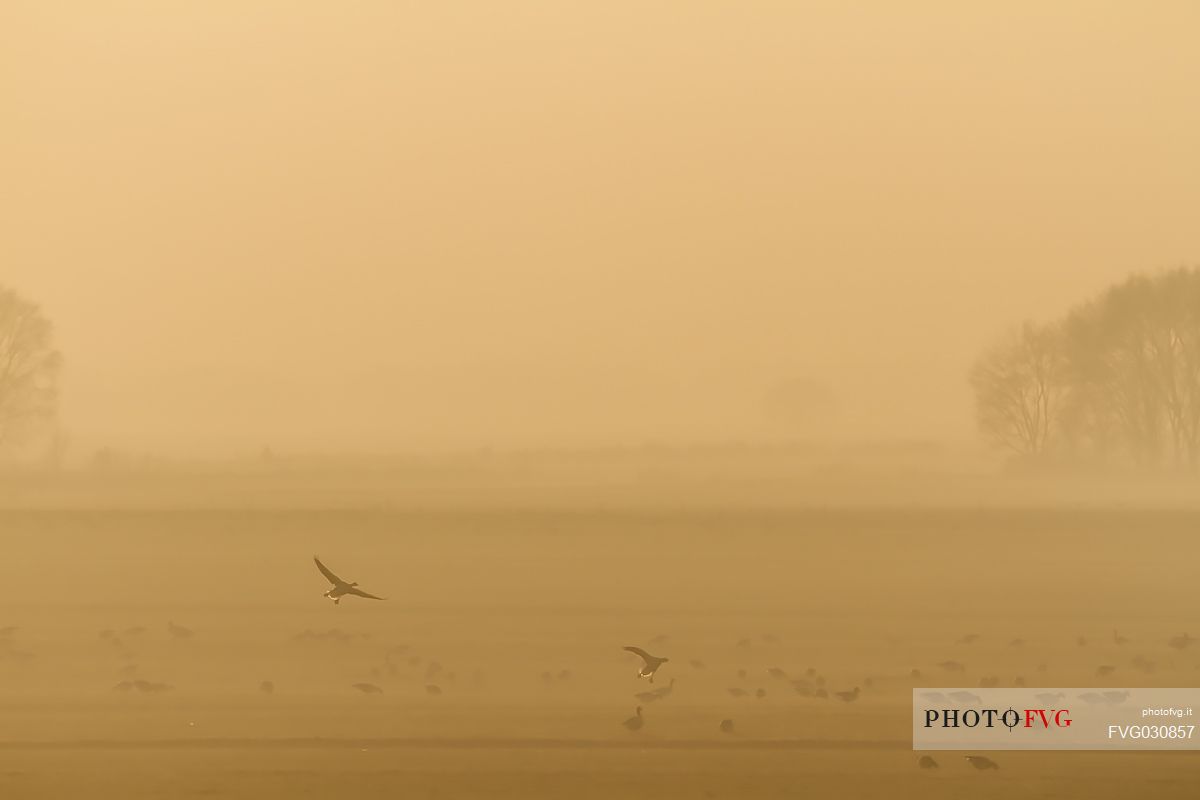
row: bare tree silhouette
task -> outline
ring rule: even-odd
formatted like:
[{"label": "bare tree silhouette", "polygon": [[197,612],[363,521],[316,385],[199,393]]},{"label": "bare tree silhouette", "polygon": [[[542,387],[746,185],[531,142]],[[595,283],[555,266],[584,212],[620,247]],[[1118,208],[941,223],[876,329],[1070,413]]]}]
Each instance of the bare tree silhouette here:
[{"label": "bare tree silhouette", "polygon": [[36,305],[25,300],[12,290],[0,287],[0,446],[19,442],[44,422],[54,417],[57,405],[57,381],[61,363],[61,354],[54,348],[52,324]]},{"label": "bare tree silhouette", "polygon": [[970,381],[976,396],[978,421],[985,435],[995,443],[1023,456],[1037,456],[1045,452],[1054,434],[1065,389],[1065,365],[1057,327],[1040,327],[1028,322],[1005,341],[986,352],[976,363],[970,372]]}]

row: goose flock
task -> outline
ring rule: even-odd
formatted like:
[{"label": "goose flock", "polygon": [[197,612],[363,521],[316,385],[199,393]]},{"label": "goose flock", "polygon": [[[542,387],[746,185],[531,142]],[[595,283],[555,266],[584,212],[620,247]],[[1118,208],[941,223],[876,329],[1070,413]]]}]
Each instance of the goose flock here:
[{"label": "goose flock", "polygon": [[[1177,671],[1197,639],[1184,631],[1161,638],[1132,638],[1112,628],[1110,635],[1064,636],[1056,642],[975,632],[942,639],[950,644],[949,658],[933,659],[893,674],[859,675],[857,680],[831,680],[814,666],[794,670],[775,664],[729,665],[729,660],[782,652],[777,635],[743,636],[731,642],[732,649],[705,653],[711,660],[698,659],[695,653],[672,653],[674,639],[662,632],[645,640],[654,652],[636,644],[620,647],[628,661],[636,660],[635,679],[653,685],[626,695],[636,701],[631,715],[619,723],[629,736],[650,737],[679,724],[677,700],[667,701],[678,693],[695,709],[696,700],[721,712],[721,701],[702,692],[711,690],[725,668],[737,679],[725,688],[724,708],[773,708],[781,697],[795,696],[805,703],[832,702],[844,713],[859,713],[849,706],[879,709],[879,702],[888,702],[885,693],[932,683],[979,687],[1026,686],[1024,674],[1005,674],[995,666],[1021,664],[1042,675],[1051,669],[1045,658],[1072,644],[1097,654],[1088,673],[1079,671],[1079,655],[1066,659],[1073,665],[1056,671],[1055,678],[1090,676],[1094,679],[1121,678],[1133,672],[1150,674],[1160,667]],[[389,678],[409,678],[432,704],[460,690],[457,672],[402,645],[375,645],[384,658],[357,682],[342,684],[365,698],[364,703],[388,702]],[[1074,702],[1097,706],[1122,704],[1131,697],[1127,690],[1098,689],[1073,693],[1041,691],[1033,696],[1048,706]],[[123,658],[153,638],[152,628],[135,625],[102,629],[99,640]],[[129,695],[163,695],[177,691],[173,684],[141,676],[135,664],[127,663],[113,691]],[[345,597],[384,601],[335,573],[317,556],[313,556],[314,567],[330,586],[322,595],[338,606]],[[334,627],[321,630],[307,629],[291,638],[308,646],[336,648],[371,640],[371,636]],[[727,714],[713,713],[708,730],[725,738],[752,736],[763,716],[760,712],[740,721]],[[20,628],[11,625],[0,628],[0,661],[28,661],[34,654],[18,645]],[[970,707],[982,703],[980,694],[964,689],[922,692],[926,701]],[[168,619],[165,626],[166,637],[180,653],[192,646],[182,643],[205,638],[191,628]],[[559,664],[540,672],[540,681],[546,691],[575,682],[575,672]],[[265,679],[256,685],[261,698],[288,693],[288,683]],[[965,764],[980,772],[1000,770],[999,763],[983,755],[966,755]],[[921,754],[915,765],[930,772],[944,767],[930,754]],[[470,677],[477,688],[486,680],[478,669]],[[994,668],[980,675],[978,664],[989,663]],[[1058,685],[1088,685],[1077,680]],[[942,681],[925,679],[940,672]],[[674,674],[682,664],[685,675]]]}]

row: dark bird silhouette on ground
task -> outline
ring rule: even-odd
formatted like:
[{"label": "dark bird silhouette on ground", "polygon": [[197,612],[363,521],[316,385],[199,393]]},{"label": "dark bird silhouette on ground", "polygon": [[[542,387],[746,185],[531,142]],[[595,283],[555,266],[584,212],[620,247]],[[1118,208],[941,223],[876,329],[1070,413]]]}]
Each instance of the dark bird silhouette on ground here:
[{"label": "dark bird silhouette on ground", "polygon": [[635,732],[641,729],[644,724],[644,719],[642,715],[642,707],[638,706],[635,711],[635,716],[628,718],[622,723],[625,728],[631,732]]},{"label": "dark bird silhouette on ground", "polygon": [[1173,637],[1168,641],[1168,645],[1175,649],[1182,650],[1193,644],[1196,640],[1187,633]]},{"label": "dark bird silhouette on ground", "polygon": [[1144,656],[1139,655],[1131,659],[1131,664],[1136,668],[1146,673],[1153,673],[1156,669],[1156,662],[1145,658]]},{"label": "dark bird silhouette on ground", "polygon": [[360,682],[351,685],[351,686],[364,694],[383,694],[383,689],[377,685],[365,682]]},{"label": "dark bird silhouette on ground", "polygon": [[998,764],[987,757],[979,756],[969,755],[964,757],[972,766],[979,770],[995,769],[999,769]]},{"label": "dark bird silhouette on ground", "polygon": [[170,634],[173,638],[180,639],[188,639],[194,636],[194,632],[192,630],[183,626],[175,624],[173,621],[169,621],[167,626]]},{"label": "dark bird silhouette on ground", "polygon": [[340,604],[340,600],[343,596],[350,595],[379,600],[386,599],[368,593],[358,588],[357,582],[347,582],[341,579],[321,562],[318,557],[314,556],[314,561],[321,574],[334,586],[322,595],[329,598],[336,604]]},{"label": "dark bird silhouette on ground", "polygon": [[340,642],[347,642],[357,638],[369,638],[364,634],[354,634],[349,632],[343,631],[339,628],[334,628],[324,631],[315,631],[308,629],[291,637],[293,641],[312,640],[332,640]]},{"label": "dark bird silhouette on ground", "polygon": [[939,765],[931,756],[925,755],[920,758],[917,765],[922,769],[938,769]]},{"label": "dark bird silhouette on ground", "polygon": [[637,655],[644,660],[643,666],[639,669],[638,676],[648,678],[651,683],[653,683],[654,676],[658,669],[670,659],[666,658],[655,657],[639,647],[631,646],[625,646],[623,649]]}]

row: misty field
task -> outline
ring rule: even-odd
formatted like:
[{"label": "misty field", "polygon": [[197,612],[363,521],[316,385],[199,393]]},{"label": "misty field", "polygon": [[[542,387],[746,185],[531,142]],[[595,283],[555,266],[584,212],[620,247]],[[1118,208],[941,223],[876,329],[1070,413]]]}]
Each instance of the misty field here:
[{"label": "misty field", "polygon": [[[1167,646],[1168,639],[1193,631],[1198,515],[1189,512],[983,511],[355,510],[0,511],[7,566],[6,600],[0,618],[0,797],[322,797],[334,794],[438,798],[479,797],[1122,797],[1147,790],[1155,797],[1195,797],[1200,789],[1200,761],[1191,754],[996,753],[1000,771],[975,772],[955,753],[937,753],[938,771],[918,771],[908,726],[912,685],[976,685],[984,675],[1035,686],[1189,686],[1200,676],[1200,648]],[[320,596],[327,586],[312,564],[312,554],[387,602],[347,598],[337,607]],[[670,658],[652,685],[635,677],[638,660],[621,648],[632,643]],[[645,727],[632,733],[621,724],[643,704]],[[856,688],[862,692],[853,703],[820,696]],[[640,702],[635,693],[667,688],[667,696]],[[938,667],[948,659],[966,665],[962,675]],[[1117,668],[1099,679],[1099,664]]]}]

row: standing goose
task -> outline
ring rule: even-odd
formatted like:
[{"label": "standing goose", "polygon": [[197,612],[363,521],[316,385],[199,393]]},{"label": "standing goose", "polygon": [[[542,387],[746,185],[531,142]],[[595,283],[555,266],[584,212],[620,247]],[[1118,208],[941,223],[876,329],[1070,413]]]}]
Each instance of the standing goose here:
[{"label": "standing goose", "polygon": [[841,691],[834,693],[837,698],[848,703],[857,700],[860,692],[860,687],[855,686],[852,691]]},{"label": "standing goose", "polygon": [[651,655],[641,648],[633,646],[625,646],[623,649],[637,655],[644,660],[643,666],[639,669],[638,676],[648,678],[653,684],[654,673],[665,663],[670,659],[662,658]]},{"label": "standing goose", "polygon": [[[173,621],[168,621],[168,631],[171,636],[176,639],[188,639],[193,637],[194,633],[191,629],[185,627],[174,623]],[[115,640],[119,643],[119,640]]]},{"label": "standing goose", "polygon": [[1174,649],[1183,650],[1198,640],[1188,634],[1188,633],[1184,633],[1181,635],[1173,637],[1168,641],[1168,645]]},{"label": "standing goose", "polygon": [[642,707],[638,706],[635,712],[635,716],[630,717],[622,723],[625,728],[630,731],[633,732],[639,731],[644,725],[644,719],[642,715]]},{"label": "standing goose", "polygon": [[329,598],[336,604],[340,604],[341,597],[348,595],[353,595],[371,599],[382,600],[386,599],[367,593],[357,587],[357,582],[347,582],[338,577],[321,562],[318,557],[314,556],[314,561],[321,574],[334,586],[322,595]]}]

